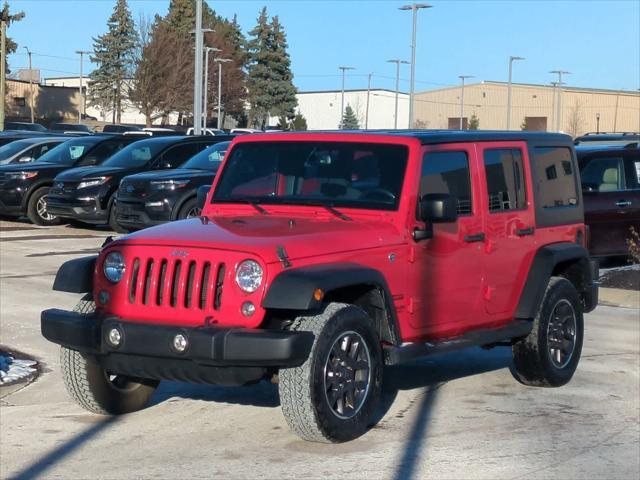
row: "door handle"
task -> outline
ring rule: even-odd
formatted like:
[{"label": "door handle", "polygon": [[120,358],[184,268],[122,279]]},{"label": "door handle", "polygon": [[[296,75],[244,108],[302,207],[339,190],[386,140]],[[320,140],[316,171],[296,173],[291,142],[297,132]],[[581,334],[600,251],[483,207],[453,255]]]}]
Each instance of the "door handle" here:
[{"label": "door handle", "polygon": [[468,243],[479,242],[481,242],[485,240],[485,233],[481,232],[476,234],[466,235],[464,237],[464,241]]},{"label": "door handle", "polygon": [[616,202],[616,206],[621,207],[627,207],[632,205],[632,202],[627,200],[618,200],[620,201]]},{"label": "door handle", "polygon": [[530,227],[526,228],[516,229],[516,235],[521,236],[533,235],[535,231],[534,227]]}]

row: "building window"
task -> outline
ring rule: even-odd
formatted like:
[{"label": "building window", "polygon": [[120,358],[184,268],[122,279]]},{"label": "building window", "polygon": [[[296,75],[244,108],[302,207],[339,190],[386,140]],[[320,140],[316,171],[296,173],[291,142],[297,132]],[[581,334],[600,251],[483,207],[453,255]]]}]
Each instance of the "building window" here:
[{"label": "building window", "polygon": [[13,97],[13,99],[15,106],[22,107],[26,106],[26,101],[25,97]]}]

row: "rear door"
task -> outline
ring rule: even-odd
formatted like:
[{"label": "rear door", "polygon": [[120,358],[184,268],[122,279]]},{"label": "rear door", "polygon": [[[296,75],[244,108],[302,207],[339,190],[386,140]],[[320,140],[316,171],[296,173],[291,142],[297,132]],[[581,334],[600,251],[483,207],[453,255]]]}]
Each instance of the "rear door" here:
[{"label": "rear door", "polygon": [[531,193],[528,153],[525,142],[493,142],[478,144],[478,155],[481,166],[481,208],[485,219],[485,233],[486,237],[484,245],[486,282],[482,294],[486,312],[489,314],[489,321],[505,320],[513,310],[526,277],[531,258],[534,252],[535,224],[535,217]]},{"label": "rear door", "polygon": [[585,222],[589,228],[589,248],[590,254],[595,256],[624,255],[628,252],[626,241],[630,236],[629,228],[634,225],[638,226],[639,208],[638,172],[636,168],[640,161],[636,155],[635,160],[630,156],[626,161],[624,151],[614,151],[593,154],[582,159],[580,163],[581,169],[581,177],[585,210]]}]

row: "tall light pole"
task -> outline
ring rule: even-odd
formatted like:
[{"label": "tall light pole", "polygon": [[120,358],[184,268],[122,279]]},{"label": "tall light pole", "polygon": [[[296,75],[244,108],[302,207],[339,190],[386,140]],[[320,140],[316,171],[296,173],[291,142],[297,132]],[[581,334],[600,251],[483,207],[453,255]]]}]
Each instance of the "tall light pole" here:
[{"label": "tall light pole", "polygon": [[78,118],[78,123],[82,123],[82,114],[84,113],[85,105],[85,99],[83,89],[83,58],[85,54],[92,53],[89,51],[78,50],[75,53],[80,55],[80,67],[79,88],[79,92],[80,98]]},{"label": "tall light pole", "polygon": [[203,41],[202,20],[203,0],[196,0],[195,38],[195,51],[194,74],[194,86],[193,121],[194,135],[201,135],[202,113],[202,96],[203,52]]},{"label": "tall light pole", "polygon": [[339,66],[338,69],[342,71],[342,79],[341,100],[341,104],[340,119],[339,124],[341,129],[344,116],[344,105],[345,83],[345,72],[348,70],[352,70],[356,69],[354,67],[346,66]]},{"label": "tall light pole", "polygon": [[32,63],[32,53],[27,46],[23,47],[26,49],[28,57],[29,71],[30,96],[30,105],[31,123],[35,123],[34,106],[33,80]]},{"label": "tall light pole", "polygon": [[596,114],[597,132],[595,133],[599,134],[600,132],[600,113],[596,113]]},{"label": "tall light pole", "polygon": [[6,84],[6,31],[8,20],[8,4],[5,4],[4,9],[0,13],[1,17],[0,20],[0,33],[1,37],[0,50],[0,131],[4,131],[5,109],[5,100],[6,92],[5,93]]},{"label": "tall light pole", "polygon": [[396,73],[395,96],[395,104],[394,125],[394,129],[398,129],[398,113],[399,91],[400,69],[400,64],[409,64],[410,62],[398,59],[387,60],[388,63],[396,63]]},{"label": "tall light pole", "polygon": [[412,4],[399,7],[400,10],[411,10],[413,14],[412,25],[411,61],[410,89],[409,108],[409,128],[413,128],[414,112],[415,77],[416,49],[417,14],[419,9],[433,8],[431,5],[420,3],[414,3]]},{"label": "tall light pole", "polygon": [[215,58],[214,60],[218,65],[218,94],[217,117],[217,128],[221,130],[222,124],[221,118],[222,94],[221,96],[222,90],[222,63],[231,62],[233,60],[226,58]]},{"label": "tall light pole", "polygon": [[461,75],[457,77],[460,78],[461,82],[460,108],[460,112],[459,129],[463,131],[464,104],[464,95],[465,79],[471,78],[475,78],[473,76],[465,75]]},{"label": "tall light pole", "polygon": [[512,104],[511,106],[512,100],[512,67],[513,61],[518,60],[525,60],[525,57],[513,56],[509,57],[508,82],[508,88],[507,109],[507,113],[506,130],[511,130],[511,110]]},{"label": "tall light pole", "polygon": [[562,77],[564,74],[568,74],[572,73],[567,71],[561,70],[555,70],[548,73],[553,73],[558,75],[558,83],[557,81],[558,89],[558,95],[557,99],[558,107],[556,118],[556,131],[560,132],[562,123],[562,84],[563,86]]},{"label": "tall light pole", "polygon": [[373,74],[374,73],[369,73],[368,75],[367,94],[366,103],[365,124],[365,130],[368,129],[369,110],[370,96],[371,85],[371,81]]},{"label": "tall light pole", "polygon": [[203,106],[202,127],[204,131],[203,133],[206,134],[208,111],[208,90],[209,68],[209,52],[217,52],[221,51],[220,49],[206,46],[205,49],[205,58],[204,79]]}]

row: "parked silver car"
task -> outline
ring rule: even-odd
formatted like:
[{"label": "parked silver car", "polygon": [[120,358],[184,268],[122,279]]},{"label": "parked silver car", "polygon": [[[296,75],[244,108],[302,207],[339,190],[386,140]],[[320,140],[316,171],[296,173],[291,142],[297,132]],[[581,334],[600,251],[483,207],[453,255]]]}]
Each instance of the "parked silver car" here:
[{"label": "parked silver car", "polygon": [[35,161],[41,156],[58,145],[70,139],[69,137],[45,136],[47,137],[39,137],[25,138],[13,141],[0,147],[0,165],[15,163],[27,163]]}]

